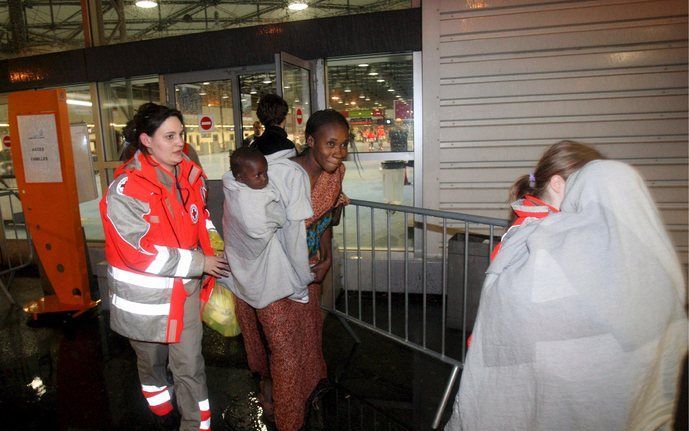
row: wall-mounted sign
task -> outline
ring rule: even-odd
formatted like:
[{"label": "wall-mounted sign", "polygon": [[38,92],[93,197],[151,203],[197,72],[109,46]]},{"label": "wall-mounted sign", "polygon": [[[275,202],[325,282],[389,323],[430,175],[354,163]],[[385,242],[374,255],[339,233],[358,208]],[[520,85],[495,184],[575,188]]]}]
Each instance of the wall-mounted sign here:
[{"label": "wall-mounted sign", "polygon": [[60,155],[57,134],[55,114],[17,115],[19,138],[23,162],[26,183],[47,183],[63,181],[61,169]]},{"label": "wall-mounted sign", "polygon": [[9,135],[5,135],[2,139],[3,146],[6,148],[10,148],[11,146],[11,139]]}]

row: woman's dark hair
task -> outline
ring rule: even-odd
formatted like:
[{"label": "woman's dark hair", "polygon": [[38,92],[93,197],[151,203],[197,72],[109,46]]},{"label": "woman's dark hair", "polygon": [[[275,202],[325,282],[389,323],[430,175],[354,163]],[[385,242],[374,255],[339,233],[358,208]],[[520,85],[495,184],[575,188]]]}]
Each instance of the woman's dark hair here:
[{"label": "woman's dark hair", "polygon": [[339,112],[333,109],[326,109],[324,110],[317,111],[310,115],[305,127],[305,137],[313,136],[319,128],[327,124],[332,124],[334,123],[339,124],[344,127],[349,135],[350,126],[346,118]]},{"label": "woman's dark hair", "polygon": [[184,126],[183,116],[179,110],[162,105],[148,102],[140,106],[132,119],[128,121],[122,133],[125,139],[128,143],[129,152],[133,155],[136,150],[141,150],[143,153],[148,154],[147,148],[140,143],[140,134],[145,133],[150,136],[153,136],[155,132],[162,124],[166,120],[171,117],[177,117]]},{"label": "woman's dark hair", "polygon": [[284,120],[288,111],[288,106],[285,100],[281,97],[275,94],[266,94],[261,97],[258,103],[256,114],[260,122],[266,127],[280,125]]},{"label": "woman's dark hair", "polygon": [[512,201],[523,198],[526,194],[541,198],[546,190],[550,179],[555,175],[560,175],[565,181],[572,174],[591,161],[606,158],[596,150],[586,145],[574,141],[564,140],[553,145],[544,152],[532,174],[524,175],[517,179],[510,189],[510,200]]}]

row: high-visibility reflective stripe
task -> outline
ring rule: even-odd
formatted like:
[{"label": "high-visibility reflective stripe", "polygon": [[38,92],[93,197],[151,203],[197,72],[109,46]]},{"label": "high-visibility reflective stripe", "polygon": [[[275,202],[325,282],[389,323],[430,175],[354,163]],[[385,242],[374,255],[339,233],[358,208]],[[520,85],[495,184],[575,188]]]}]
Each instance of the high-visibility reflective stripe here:
[{"label": "high-visibility reflective stripe", "polygon": [[214,225],[212,221],[210,219],[206,219],[206,229],[209,230],[214,229],[212,230],[217,230]]},{"label": "high-visibility reflective stripe", "polygon": [[211,421],[212,420],[208,419],[200,422],[200,430],[208,430],[210,429]]},{"label": "high-visibility reflective stripe", "polygon": [[171,400],[170,393],[166,391],[161,392],[161,393],[151,397],[146,397],[147,402],[151,406],[157,406],[162,404]]},{"label": "high-visibility reflective stripe", "polygon": [[170,303],[156,304],[146,304],[129,301],[114,294],[113,293],[112,304],[115,307],[128,312],[136,314],[152,316],[163,315],[168,315],[170,310]]},{"label": "high-visibility reflective stripe", "polygon": [[160,387],[156,386],[146,385],[142,385],[142,390],[145,392],[159,392],[163,390],[167,389],[167,386]]},{"label": "high-visibility reflective stripe", "polygon": [[165,289],[172,288],[172,284],[173,280],[170,278],[155,276],[150,276],[132,272],[111,266],[110,269],[110,273],[115,280],[142,287],[157,289]]},{"label": "high-visibility reflective stripe", "polygon": [[192,260],[192,252],[188,250],[178,249],[179,253],[179,260],[175,274],[175,277],[179,277],[188,275]]},{"label": "high-visibility reflective stripe", "polygon": [[207,398],[206,400],[200,401],[198,404],[201,411],[209,410],[209,402]]},{"label": "high-visibility reflective stripe", "polygon": [[145,271],[150,273],[159,274],[165,264],[169,258],[169,251],[167,247],[155,245],[154,247],[157,251],[156,257],[154,259],[149,265]]}]

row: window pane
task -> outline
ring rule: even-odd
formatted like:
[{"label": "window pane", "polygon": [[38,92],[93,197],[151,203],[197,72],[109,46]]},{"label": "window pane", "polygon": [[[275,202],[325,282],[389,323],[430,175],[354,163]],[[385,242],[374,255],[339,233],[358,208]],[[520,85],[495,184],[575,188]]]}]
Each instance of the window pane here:
[{"label": "window pane", "polygon": [[411,55],[391,55],[362,58],[327,60],[328,106],[343,113],[350,121],[353,143],[356,152],[402,152],[413,151],[413,67]]},{"label": "window pane", "polygon": [[249,138],[254,134],[253,127],[253,123],[258,120],[256,113],[258,101],[262,95],[276,93],[276,77],[274,72],[248,74],[239,76],[240,92],[242,112],[242,122],[241,126],[243,139]]},{"label": "window pane", "polygon": [[176,106],[184,116],[187,133],[187,143],[196,150],[202,167],[209,179],[219,179],[229,168],[229,151],[235,148],[235,138],[234,115],[232,104],[232,80],[217,80],[219,81],[202,82],[179,84],[175,86],[175,92]]},{"label": "window pane", "polygon": [[121,79],[99,84],[99,92],[101,100],[101,105],[103,126],[105,161],[119,161],[124,145],[124,139],[122,135],[122,131],[126,124],[133,116],[139,106],[147,102],[160,103],[160,97],[158,76],[127,79]]}]

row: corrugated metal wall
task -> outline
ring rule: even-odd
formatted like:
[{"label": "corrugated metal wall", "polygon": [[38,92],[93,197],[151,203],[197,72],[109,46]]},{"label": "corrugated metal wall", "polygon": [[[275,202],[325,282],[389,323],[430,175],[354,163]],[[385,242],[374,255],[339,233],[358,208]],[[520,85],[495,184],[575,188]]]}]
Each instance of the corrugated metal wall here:
[{"label": "corrugated metal wall", "polygon": [[623,0],[577,1],[517,0],[423,0],[423,44],[424,140],[423,144],[424,206],[499,217],[507,217],[507,190],[515,178],[530,171],[543,151],[560,139],[572,139],[593,145],[610,158],[623,160],[637,167],[646,179],[683,261],[687,262],[688,179],[687,114],[687,0],[630,1]]}]

